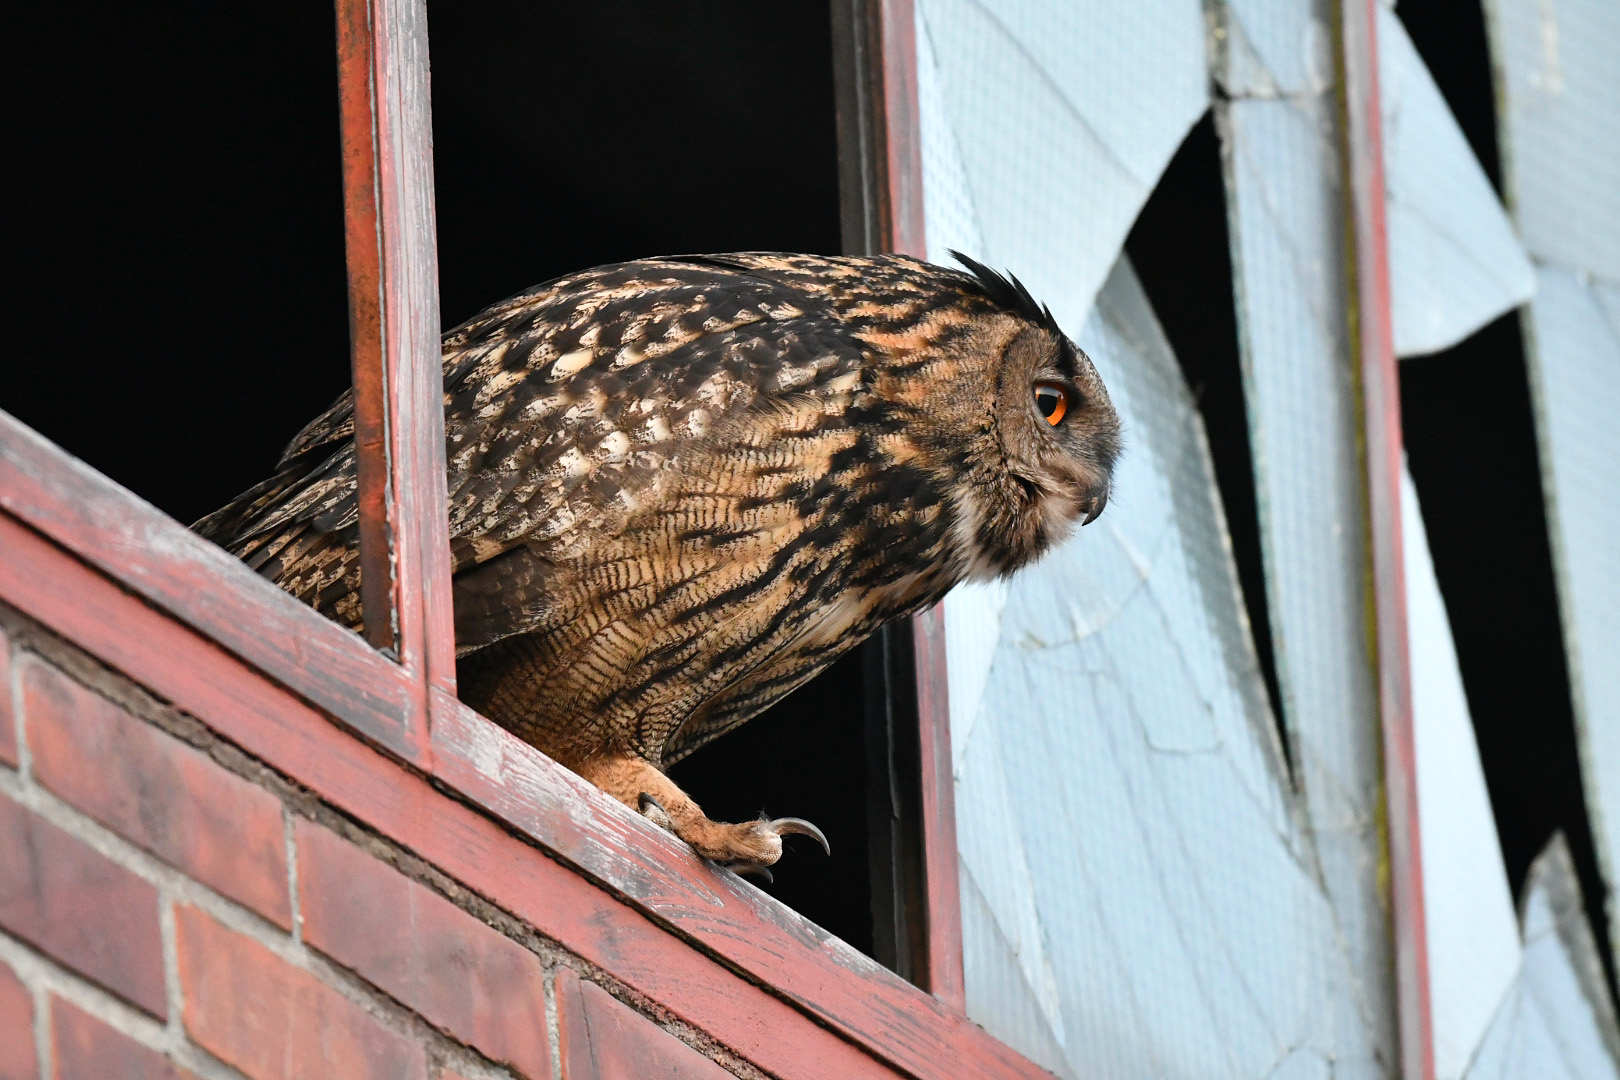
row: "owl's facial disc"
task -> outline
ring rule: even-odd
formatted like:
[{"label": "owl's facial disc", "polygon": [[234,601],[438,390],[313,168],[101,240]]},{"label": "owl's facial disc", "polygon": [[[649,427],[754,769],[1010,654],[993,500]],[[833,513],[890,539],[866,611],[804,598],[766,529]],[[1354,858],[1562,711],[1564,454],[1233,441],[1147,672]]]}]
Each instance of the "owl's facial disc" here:
[{"label": "owl's facial disc", "polygon": [[1084,525],[1095,519],[1107,502],[1114,459],[1118,453],[1119,423],[1106,391],[1089,358],[1070,342],[1033,326],[1020,332],[1006,347],[998,397],[998,420],[1010,470],[1039,493],[1039,509],[1047,528],[1041,530],[1055,540],[1077,521]]}]

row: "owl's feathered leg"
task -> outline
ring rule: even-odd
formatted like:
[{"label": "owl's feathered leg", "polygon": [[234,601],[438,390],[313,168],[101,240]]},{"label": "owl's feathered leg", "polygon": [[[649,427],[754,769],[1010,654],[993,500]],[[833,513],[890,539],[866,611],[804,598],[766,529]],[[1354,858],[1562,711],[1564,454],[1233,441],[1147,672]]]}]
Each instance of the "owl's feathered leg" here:
[{"label": "owl's feathered leg", "polygon": [[716,822],[708,818],[694,801],[660,770],[645,760],[623,751],[610,750],[592,757],[575,768],[582,777],[639,812],[644,809],[644,801],[651,801],[676,835],[690,844],[701,857],[741,868],[770,866],[781,858],[784,835],[795,834],[809,835],[830,851],[824,835],[814,825],[796,818],[730,823]]}]

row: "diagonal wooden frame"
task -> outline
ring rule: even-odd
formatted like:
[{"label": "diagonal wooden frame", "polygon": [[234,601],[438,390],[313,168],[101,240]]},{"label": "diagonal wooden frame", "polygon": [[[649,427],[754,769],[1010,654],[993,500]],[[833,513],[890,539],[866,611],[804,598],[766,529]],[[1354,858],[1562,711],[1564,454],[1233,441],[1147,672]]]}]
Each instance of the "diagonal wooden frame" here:
[{"label": "diagonal wooden frame", "polygon": [[427,738],[429,688],[454,695],[455,667],[445,480],[444,430],[425,7],[420,0],[336,0],[337,41],[351,337],[364,624],[367,641],[396,658],[418,688],[407,727],[410,741],[422,745]]}]

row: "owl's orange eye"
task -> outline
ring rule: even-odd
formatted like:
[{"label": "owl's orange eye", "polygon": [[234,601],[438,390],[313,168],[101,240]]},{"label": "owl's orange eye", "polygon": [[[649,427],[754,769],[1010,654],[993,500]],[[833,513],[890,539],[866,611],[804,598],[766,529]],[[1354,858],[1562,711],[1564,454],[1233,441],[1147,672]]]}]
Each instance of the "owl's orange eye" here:
[{"label": "owl's orange eye", "polygon": [[1034,392],[1037,409],[1050,425],[1057,426],[1063,419],[1070,406],[1070,394],[1064,387],[1057,383],[1042,382],[1035,385]]}]

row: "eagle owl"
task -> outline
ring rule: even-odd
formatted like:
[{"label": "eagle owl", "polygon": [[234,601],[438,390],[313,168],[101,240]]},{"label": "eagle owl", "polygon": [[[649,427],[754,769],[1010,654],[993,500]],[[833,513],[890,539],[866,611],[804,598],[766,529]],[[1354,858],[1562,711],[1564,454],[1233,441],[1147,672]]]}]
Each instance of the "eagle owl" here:
[{"label": "eagle owl", "polygon": [[[785,832],[820,833],[801,819],[713,822],[661,769],[758,713],[820,672],[885,622],[936,603],[955,583],[1011,574],[1103,509],[1119,444],[1119,421],[1093,365],[1019,283],[960,256],[967,273],[899,256],[843,257],[753,253],[638,260],[568,275],[495,305],[444,337],[443,363],[455,625],[461,695],[470,705],[621,800],[665,824],[702,855],[747,870],[777,861]],[[301,600],[353,628],[361,622],[352,398],[346,395],[293,439],[274,476],[195,525]]]}]

